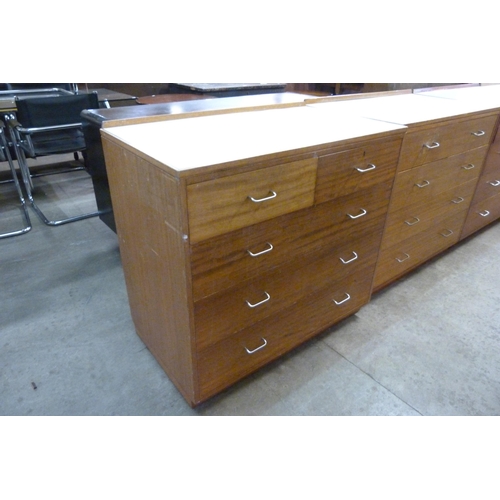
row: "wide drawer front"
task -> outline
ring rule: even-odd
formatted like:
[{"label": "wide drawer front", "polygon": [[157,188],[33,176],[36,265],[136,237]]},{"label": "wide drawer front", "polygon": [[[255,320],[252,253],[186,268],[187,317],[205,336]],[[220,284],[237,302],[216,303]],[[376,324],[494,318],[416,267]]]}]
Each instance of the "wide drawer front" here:
[{"label": "wide drawer front", "polygon": [[401,138],[397,139],[371,142],[358,148],[322,156],[318,160],[318,166],[316,196],[316,203],[320,203],[334,198],[344,196],[380,183],[392,184],[394,174],[397,164],[401,142]]},{"label": "wide drawer front", "polygon": [[406,170],[430,162],[450,156],[472,149],[478,148],[489,144],[497,118],[497,115],[449,123],[445,125],[408,132],[403,140],[398,171]]},{"label": "wide drawer front", "polygon": [[198,368],[200,392],[200,400],[204,400],[288,351],[337,322],[355,312],[368,302],[370,296],[372,275],[361,271],[352,275],[343,283],[337,283],[305,298],[288,308],[207,348],[198,351]]},{"label": "wide drawer front", "polygon": [[195,301],[249,279],[267,270],[295,261],[299,262],[305,255],[309,259],[322,257],[331,247],[344,239],[350,241],[363,235],[368,231],[382,232],[386,215],[390,190],[384,185],[361,191],[355,195],[341,198],[264,222],[207,240],[201,242],[191,247],[191,264],[193,295]]},{"label": "wide drawer front", "polygon": [[317,158],[296,161],[189,185],[187,189],[187,198],[190,240],[193,243],[307,207],[313,205],[316,179]]},{"label": "wide drawer front", "polygon": [[376,289],[399,277],[409,270],[421,264],[430,258],[454,244],[458,241],[467,213],[466,209],[461,212],[449,217],[444,217],[440,220],[436,220],[433,226],[426,231],[417,234],[381,251],[379,255],[374,282],[374,288]]},{"label": "wide drawer front", "polygon": [[426,200],[426,202],[419,205],[415,205],[393,212],[389,213],[382,243],[381,248],[385,249],[399,242],[431,228],[444,217],[450,216],[468,209],[472,199],[477,180],[473,180],[450,190],[440,193],[436,196]]},{"label": "wide drawer front", "polygon": [[498,195],[479,201],[471,206],[462,232],[461,239],[466,237],[478,230],[486,226],[499,218],[500,218],[500,193]]},{"label": "wide drawer front", "polygon": [[203,348],[253,324],[279,312],[318,290],[343,279],[361,269],[365,269],[366,273],[372,275],[377,258],[380,234],[373,231],[357,241],[339,242],[338,246],[329,249],[327,257],[307,263],[298,268],[289,265],[280,267],[251,282],[243,284],[195,303],[195,327],[198,348]]},{"label": "wide drawer front", "polygon": [[424,202],[453,187],[478,178],[481,172],[481,168],[488,148],[484,147],[423,165],[400,173],[396,176],[390,206],[391,212],[408,206]]}]

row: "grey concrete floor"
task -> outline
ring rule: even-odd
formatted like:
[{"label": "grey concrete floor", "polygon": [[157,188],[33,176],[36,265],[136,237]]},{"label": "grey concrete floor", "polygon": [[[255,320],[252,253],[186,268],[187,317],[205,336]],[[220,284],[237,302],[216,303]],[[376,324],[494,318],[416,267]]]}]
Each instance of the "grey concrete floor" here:
[{"label": "grey concrete floor", "polygon": [[[44,226],[30,210],[33,229],[25,235],[0,240],[0,415],[174,415],[185,416],[262,415],[405,416],[500,415],[500,224],[494,224],[452,249],[373,297],[372,302],[351,317],[195,409],[189,407],[136,334],[131,319],[116,235],[96,217],[58,227]],[[57,213],[60,208],[70,216],[77,210],[92,210],[94,204],[90,179],[67,183],[68,175],[36,179],[46,212]],[[15,228],[21,213],[10,205],[8,184],[0,186],[0,232]],[[73,201],[62,202],[67,194]]]}]

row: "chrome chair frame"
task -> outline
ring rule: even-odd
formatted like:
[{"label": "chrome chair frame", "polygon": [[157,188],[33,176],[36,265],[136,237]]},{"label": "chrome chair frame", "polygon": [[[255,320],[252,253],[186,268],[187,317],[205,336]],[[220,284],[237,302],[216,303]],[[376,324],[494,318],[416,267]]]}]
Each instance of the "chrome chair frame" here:
[{"label": "chrome chair frame", "polygon": [[25,234],[31,230],[32,226],[26,202],[19,182],[17,177],[17,173],[9,150],[9,145],[4,130],[3,124],[0,122],[0,161],[7,161],[12,175],[12,181],[8,180],[2,182],[13,182],[17,191],[21,206],[25,223],[24,227],[21,229],[4,233],[0,233],[0,239],[2,239],[19,235]]},{"label": "chrome chair frame", "polygon": [[[42,211],[35,201],[33,195],[34,186],[32,178],[38,176],[31,173],[28,165],[26,156],[33,158],[39,157],[33,143],[32,136],[39,133],[43,133],[68,130],[83,129],[82,122],[68,124],[26,128],[21,125],[15,115],[11,114],[5,117],[10,130],[11,138],[16,154],[27,196],[28,201],[42,222],[50,226],[57,226],[93,217],[100,216],[101,210],[56,220],[50,220]],[[76,167],[50,173],[62,173],[70,171],[85,170],[85,167]],[[38,174],[41,175],[49,175],[47,174]],[[75,151],[75,159],[77,158]]]}]

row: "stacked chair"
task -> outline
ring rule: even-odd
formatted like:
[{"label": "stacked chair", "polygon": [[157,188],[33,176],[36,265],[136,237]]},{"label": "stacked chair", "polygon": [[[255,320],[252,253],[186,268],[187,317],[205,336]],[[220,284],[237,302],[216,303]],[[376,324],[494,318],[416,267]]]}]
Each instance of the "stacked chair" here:
[{"label": "stacked chair", "polygon": [[8,232],[0,233],[0,239],[6,238],[27,233],[32,228],[27,206],[23,194],[12,159],[9,149],[9,145],[5,133],[4,127],[2,122],[0,122],[0,162],[8,162],[9,167],[12,178],[1,182],[4,183],[12,183],[14,186],[20,201],[20,205],[24,219],[24,226],[20,229]]},{"label": "stacked chair", "polygon": [[44,156],[73,153],[76,160],[80,152],[83,157],[84,166],[77,168],[71,168],[70,171],[85,169],[85,144],[81,114],[84,109],[95,109],[99,107],[97,93],[84,93],[51,97],[29,98],[15,98],[17,112],[6,117],[6,121],[9,126],[12,142],[17,158],[28,202],[33,208],[41,220],[47,225],[56,226],[100,215],[100,211],[96,211],[55,220],[49,219],[42,211],[34,198],[36,191],[36,174],[31,171],[27,159],[33,159]]}]

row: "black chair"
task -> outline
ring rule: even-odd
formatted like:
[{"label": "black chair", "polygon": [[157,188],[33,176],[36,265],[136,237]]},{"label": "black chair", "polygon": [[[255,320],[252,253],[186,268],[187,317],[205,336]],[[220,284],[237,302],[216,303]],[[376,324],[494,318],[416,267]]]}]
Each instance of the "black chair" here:
[{"label": "black chair", "polygon": [[24,218],[24,228],[8,232],[0,233],[0,239],[6,238],[27,233],[32,228],[27,206],[24,197],[11,156],[7,139],[5,135],[3,123],[0,121],[0,162],[8,162],[12,178],[10,179],[0,181],[0,184],[13,183],[17,192]]},{"label": "black chair", "polygon": [[55,226],[100,215],[98,211],[65,218],[58,220],[49,220],[40,209],[33,198],[34,185],[33,180],[34,175],[30,170],[27,159],[60,154],[74,153],[77,160],[78,151],[82,153],[84,164],[78,168],[71,168],[70,171],[85,169],[85,143],[81,113],[85,109],[95,109],[99,107],[98,98],[96,93],[49,97],[16,99],[16,116],[10,115],[7,119],[29,202],[40,218],[45,224]]}]

